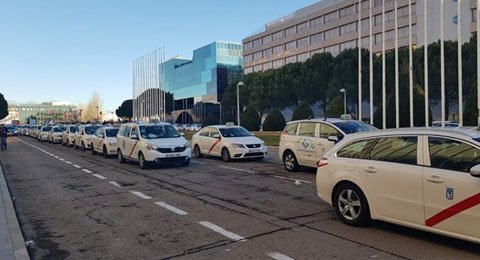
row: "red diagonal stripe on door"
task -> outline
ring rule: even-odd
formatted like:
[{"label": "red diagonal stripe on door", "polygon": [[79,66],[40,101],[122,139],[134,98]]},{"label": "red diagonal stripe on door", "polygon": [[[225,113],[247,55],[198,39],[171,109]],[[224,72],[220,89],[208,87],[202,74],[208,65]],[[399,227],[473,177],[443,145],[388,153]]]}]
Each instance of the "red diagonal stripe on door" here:
[{"label": "red diagonal stripe on door", "polygon": [[444,210],[433,216],[425,221],[426,226],[432,227],[441,222],[462,212],[479,204],[480,204],[480,193],[477,194],[466,199]]},{"label": "red diagonal stripe on door", "polygon": [[128,157],[132,157],[131,156],[135,148],[139,141],[137,140],[131,150],[128,156]]},{"label": "red diagonal stripe on door", "polygon": [[210,148],[208,152],[208,153],[212,153],[211,152],[214,148],[221,140],[222,139],[218,139]]}]

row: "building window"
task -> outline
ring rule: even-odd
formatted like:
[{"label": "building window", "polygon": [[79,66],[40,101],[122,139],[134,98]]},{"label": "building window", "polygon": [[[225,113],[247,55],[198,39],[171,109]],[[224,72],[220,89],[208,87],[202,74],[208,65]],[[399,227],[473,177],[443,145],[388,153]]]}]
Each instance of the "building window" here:
[{"label": "building window", "polygon": [[389,30],[391,31],[386,31],[385,36],[385,40],[386,42],[393,41],[394,39],[394,30]]},{"label": "building window", "polygon": [[315,34],[311,36],[311,44],[318,43],[323,41],[323,33],[317,33],[319,34]]},{"label": "building window", "polygon": [[382,5],[382,1],[384,0],[374,0],[374,7],[381,6]]},{"label": "building window", "polygon": [[362,11],[370,9],[370,0],[364,0],[366,1],[362,1],[361,4],[361,9]]},{"label": "building window", "polygon": [[307,53],[304,53],[297,55],[297,61],[299,62],[303,62],[307,61],[310,57],[310,55],[307,51]]},{"label": "building window", "polygon": [[297,40],[297,48],[302,48],[306,47],[310,44],[309,39],[309,37],[307,37]]},{"label": "building window", "polygon": [[272,52],[273,55],[276,55],[283,52],[283,47],[284,46],[281,45],[273,47]]},{"label": "building window", "polygon": [[253,46],[254,48],[258,47],[262,45],[262,39],[260,38],[261,39],[257,39],[253,41]]},{"label": "building window", "polygon": [[324,32],[325,40],[333,39],[339,36],[338,29],[339,28],[335,28]]},{"label": "building window", "polygon": [[266,58],[270,58],[272,55],[272,49],[270,48],[266,49],[263,51],[263,57]]},{"label": "building window", "polygon": [[310,21],[310,28],[314,28],[319,26],[323,24],[323,17],[320,17],[316,18]]},{"label": "building window", "polygon": [[340,52],[341,52],[347,49],[352,49],[356,47],[356,40],[351,40],[353,41],[345,42],[340,44]]},{"label": "building window", "polygon": [[244,74],[248,74],[253,72],[253,67],[249,67],[244,69]]},{"label": "building window", "polygon": [[251,53],[250,55],[246,55],[244,58],[244,62],[248,62],[247,63],[252,61],[253,60],[253,56]]},{"label": "building window", "polygon": [[347,24],[340,27],[340,35],[344,35],[349,33],[357,31],[356,30],[356,24],[354,21],[353,23]]},{"label": "building window", "polygon": [[472,15],[472,22],[476,22],[477,20],[477,12],[476,8],[471,10],[472,14],[471,17]]},{"label": "building window", "polygon": [[252,46],[252,42],[248,42],[244,44],[244,50],[247,50],[252,49],[253,45]]},{"label": "building window", "polygon": [[361,47],[364,48],[369,48],[370,41],[370,37],[368,36],[364,37],[362,37],[361,43]]},{"label": "building window", "polygon": [[334,21],[338,19],[338,11],[336,11],[329,13],[324,16],[324,21],[326,25],[328,23]]},{"label": "building window", "polygon": [[293,41],[285,44],[285,49],[286,51],[295,50],[296,48],[296,41]]},{"label": "building window", "polygon": [[263,67],[261,63],[260,65],[258,65],[254,66],[254,67],[253,71],[255,72],[259,72],[263,70]]},{"label": "building window", "polygon": [[375,15],[374,20],[374,26],[381,25],[382,23],[382,14],[377,14],[379,15]]},{"label": "building window", "polygon": [[[409,10],[408,6],[404,6],[406,7],[399,8],[397,11],[397,15],[398,19],[408,18],[409,14]],[[416,13],[416,8],[415,4],[412,4],[412,15],[413,17]]]},{"label": "building window", "polygon": [[313,57],[315,54],[324,53],[324,49],[322,48],[320,49],[319,49],[312,51],[311,51],[310,55],[311,53],[311,57]]},{"label": "building window", "polygon": [[296,32],[296,27],[294,26],[291,27],[286,29],[285,32],[285,36],[287,37],[295,34]]},{"label": "building window", "polygon": [[332,45],[334,46],[327,47],[325,48],[325,52],[328,52],[332,54],[332,56],[335,56],[339,54],[339,50],[338,45]]},{"label": "building window", "polygon": [[282,67],[283,65],[283,61],[284,60],[281,59],[273,61],[273,68],[277,69],[278,68]]},{"label": "building window", "polygon": [[386,22],[389,22],[394,21],[394,12],[393,10],[385,13],[385,18]]},{"label": "building window", "polygon": [[254,54],[254,60],[258,60],[263,58],[263,54],[262,51],[260,51],[255,53]]},{"label": "building window", "polygon": [[282,31],[278,31],[278,32],[272,34],[273,41],[279,40],[283,38],[283,34]]},{"label": "building window", "polygon": [[263,37],[263,44],[266,44],[271,42],[272,40],[272,35],[268,35],[268,36]]},{"label": "building window", "polygon": [[[400,39],[404,38],[408,38],[409,36],[409,26],[404,26],[406,27],[399,28],[398,31],[398,38]],[[415,35],[416,30],[416,26],[414,24],[412,27],[412,35]]]},{"label": "building window", "polygon": [[370,19],[368,18],[364,19],[361,21],[361,26],[362,30],[364,30],[370,27]]},{"label": "building window", "polygon": [[305,23],[302,23],[298,25],[297,26],[297,33],[299,33],[307,31],[309,28],[309,23],[307,22],[303,22]]},{"label": "building window", "polygon": [[375,34],[375,44],[381,44],[382,42],[382,33],[379,33]]},{"label": "building window", "polygon": [[286,60],[286,64],[296,63],[297,61],[296,56],[290,56],[292,57],[287,57]]},{"label": "building window", "polygon": [[263,64],[263,68],[264,72],[266,70],[272,69],[272,62],[268,62]]},{"label": "building window", "polygon": [[348,17],[349,16],[355,13],[355,7],[356,6],[352,5],[351,6],[340,9],[340,18]]}]

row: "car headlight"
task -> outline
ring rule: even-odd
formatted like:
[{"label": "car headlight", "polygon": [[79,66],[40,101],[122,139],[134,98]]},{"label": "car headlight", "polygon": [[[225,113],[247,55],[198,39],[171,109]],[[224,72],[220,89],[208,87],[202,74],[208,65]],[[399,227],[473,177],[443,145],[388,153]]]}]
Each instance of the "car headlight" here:
[{"label": "car headlight", "polygon": [[115,147],[118,145],[115,143],[108,143],[109,146]]},{"label": "car headlight", "polygon": [[232,147],[237,148],[244,148],[246,147],[242,144],[232,144]]},{"label": "car headlight", "polygon": [[261,145],[263,147],[267,146],[266,145],[265,142],[262,142]]},{"label": "car headlight", "polygon": [[190,148],[190,143],[187,141],[184,145],[185,148]]},{"label": "car headlight", "polygon": [[146,147],[148,151],[149,150],[156,150],[159,148],[157,146],[149,144],[148,143]]}]

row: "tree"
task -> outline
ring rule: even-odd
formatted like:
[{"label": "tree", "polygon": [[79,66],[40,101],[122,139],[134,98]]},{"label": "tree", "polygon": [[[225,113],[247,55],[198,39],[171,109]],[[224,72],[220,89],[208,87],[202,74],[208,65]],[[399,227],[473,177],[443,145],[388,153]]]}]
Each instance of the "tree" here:
[{"label": "tree", "polygon": [[3,94],[0,93],[0,120],[1,120],[7,117],[9,113],[8,112],[8,104],[3,95]]},{"label": "tree", "polygon": [[257,110],[252,106],[247,106],[243,114],[241,116],[241,125],[250,131],[256,131],[260,130],[261,120],[261,119]]},{"label": "tree", "polygon": [[222,122],[223,120],[222,124],[230,123],[234,123],[236,126],[237,122],[236,114],[231,112],[228,112],[224,113],[224,114],[222,118]]},{"label": "tree", "polygon": [[[342,97],[340,96],[338,96],[332,100],[329,105],[327,111],[326,116],[329,117],[334,117],[339,118],[343,113],[344,115],[344,101]],[[351,113],[350,112],[347,106],[347,114]]]},{"label": "tree", "polygon": [[219,116],[214,113],[209,113],[205,119],[203,123],[203,126],[207,126],[220,124],[219,123]]},{"label": "tree", "polygon": [[133,112],[133,101],[132,99],[128,99],[128,100],[123,101],[121,105],[117,110],[116,108],[116,114],[118,117],[126,119],[131,120]]},{"label": "tree", "polygon": [[477,97],[477,92],[476,88],[475,88],[470,87],[470,92],[468,96],[465,104],[464,115],[464,125],[467,126],[477,126],[478,124],[478,118]]},{"label": "tree", "polygon": [[313,112],[311,108],[309,103],[306,101],[302,101],[295,109],[292,117],[292,121],[297,120],[307,119],[313,117]]},{"label": "tree", "polygon": [[99,93],[95,91],[92,95],[86,106],[80,105],[82,112],[81,113],[81,121],[84,122],[90,122],[100,120],[100,113],[102,110],[103,105],[103,101],[102,101]]},{"label": "tree", "polygon": [[285,118],[284,117],[280,111],[276,109],[273,109],[268,115],[264,121],[262,129],[265,131],[282,131],[284,128],[286,124]]}]

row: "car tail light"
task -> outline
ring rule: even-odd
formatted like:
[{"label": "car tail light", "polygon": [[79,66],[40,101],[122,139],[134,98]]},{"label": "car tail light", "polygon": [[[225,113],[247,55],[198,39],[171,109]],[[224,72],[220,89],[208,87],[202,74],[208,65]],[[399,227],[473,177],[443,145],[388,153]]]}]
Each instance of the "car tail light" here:
[{"label": "car tail light", "polygon": [[325,166],[329,165],[328,164],[328,160],[327,158],[323,158],[317,162],[317,167],[319,168]]},{"label": "car tail light", "polygon": [[286,132],[284,131],[282,131],[280,135],[282,136],[286,135]]}]

